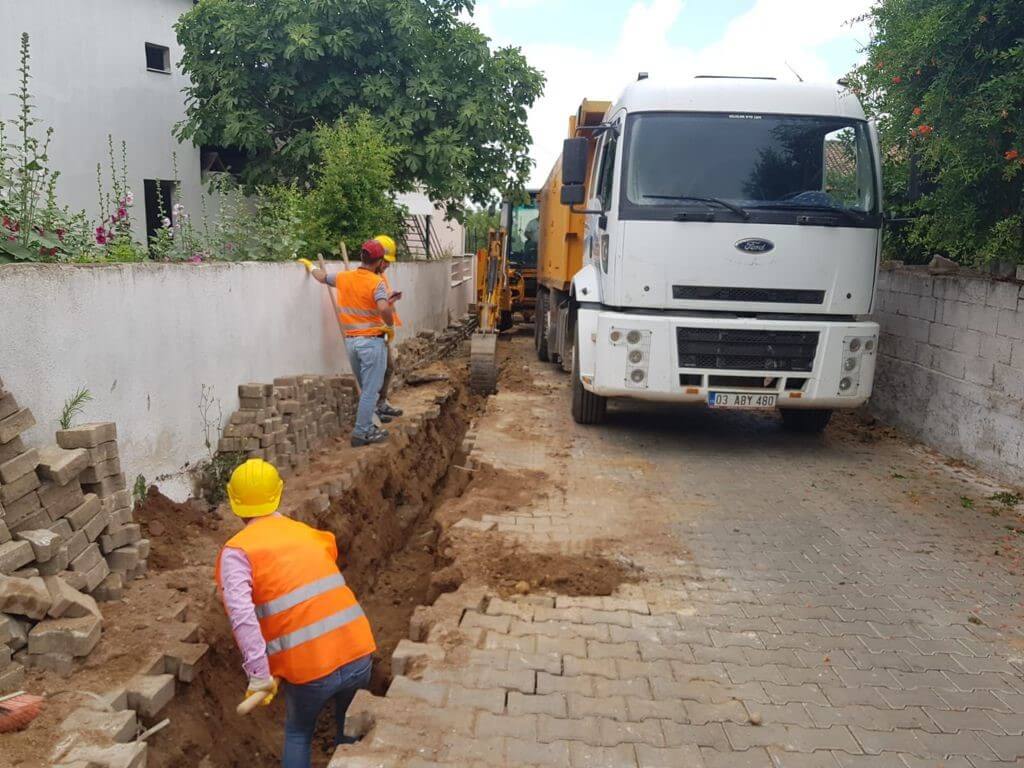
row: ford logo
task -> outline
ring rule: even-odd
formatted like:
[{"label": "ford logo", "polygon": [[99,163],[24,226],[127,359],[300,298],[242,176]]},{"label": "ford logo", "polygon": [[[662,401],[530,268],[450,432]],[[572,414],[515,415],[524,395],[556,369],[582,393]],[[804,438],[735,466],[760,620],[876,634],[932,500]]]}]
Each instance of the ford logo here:
[{"label": "ford logo", "polygon": [[734,248],[742,252],[750,254],[763,254],[772,251],[775,247],[774,243],[765,239],[753,238],[737,241]]}]

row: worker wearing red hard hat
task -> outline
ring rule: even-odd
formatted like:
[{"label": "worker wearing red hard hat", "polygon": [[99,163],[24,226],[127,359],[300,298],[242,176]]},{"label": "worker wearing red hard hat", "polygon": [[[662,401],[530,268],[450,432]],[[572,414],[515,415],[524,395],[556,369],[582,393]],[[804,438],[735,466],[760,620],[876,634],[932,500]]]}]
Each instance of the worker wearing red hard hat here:
[{"label": "worker wearing red hard hat", "polygon": [[336,288],[338,310],[352,369],[361,390],[351,445],[358,447],[386,441],[388,432],[376,426],[373,420],[387,368],[388,351],[386,340],[394,335],[394,303],[398,297],[389,296],[387,286],[381,275],[385,261],[385,249],[377,240],[368,240],[361,247],[361,263],[358,269],[340,272],[330,275],[320,268],[313,268],[310,273],[317,281]]},{"label": "worker wearing red hard hat", "polygon": [[227,488],[231,510],[246,522],[245,528],[227,541],[217,561],[216,580],[249,680],[246,702],[238,709],[246,712],[251,705],[270,705],[283,679],[286,704],[285,742],[282,760],[283,768],[310,768],[312,742],[319,714],[333,700],[336,710],[336,744],[353,742],[343,734],[346,712],[357,690],[369,685],[375,642],[369,621],[337,566],[337,544],[333,534],[315,529],[278,513],[284,484],[274,466],[260,459],[250,459],[234,470]]}]

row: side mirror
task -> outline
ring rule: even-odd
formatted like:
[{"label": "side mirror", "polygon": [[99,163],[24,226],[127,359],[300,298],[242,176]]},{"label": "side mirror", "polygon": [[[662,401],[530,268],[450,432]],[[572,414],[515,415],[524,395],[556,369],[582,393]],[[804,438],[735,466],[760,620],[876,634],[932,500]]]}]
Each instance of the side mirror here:
[{"label": "side mirror", "polygon": [[586,180],[589,149],[587,138],[578,137],[564,140],[562,158],[562,183],[566,186],[578,185],[582,186]]},{"label": "side mirror", "polygon": [[500,227],[506,230],[506,232],[511,232],[512,224],[512,206],[511,202],[505,201],[502,205],[500,215]]},{"label": "side mirror", "polygon": [[581,184],[562,184],[560,199],[562,205],[579,205],[585,203],[585,187]]}]

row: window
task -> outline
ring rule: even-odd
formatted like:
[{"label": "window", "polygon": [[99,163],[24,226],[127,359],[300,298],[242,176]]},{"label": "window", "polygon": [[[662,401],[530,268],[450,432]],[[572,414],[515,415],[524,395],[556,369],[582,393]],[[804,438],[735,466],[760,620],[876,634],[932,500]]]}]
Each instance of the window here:
[{"label": "window", "polygon": [[176,192],[176,184],[172,181],[168,181],[145,179],[144,184],[146,221],[147,233],[147,238],[153,237],[163,225],[165,220],[170,221],[172,217],[172,209],[175,202]]},{"label": "window", "polygon": [[147,69],[150,71],[161,72],[171,74],[170,51],[168,47],[149,43],[145,44]]},{"label": "window", "polygon": [[602,210],[609,211],[611,204],[618,138],[615,132],[609,131],[606,136],[602,152],[600,172],[597,189],[597,195],[601,203]]},{"label": "window", "polygon": [[[834,210],[851,212],[850,220],[877,212],[874,164],[866,123],[839,117],[771,115],[675,113],[646,113],[633,116],[629,127],[625,195],[625,206],[633,213],[660,211],[671,217],[672,210],[703,204],[692,197],[717,198],[746,208],[749,212],[789,212],[790,217],[809,210]],[[717,205],[715,215],[729,217],[731,213]]]}]

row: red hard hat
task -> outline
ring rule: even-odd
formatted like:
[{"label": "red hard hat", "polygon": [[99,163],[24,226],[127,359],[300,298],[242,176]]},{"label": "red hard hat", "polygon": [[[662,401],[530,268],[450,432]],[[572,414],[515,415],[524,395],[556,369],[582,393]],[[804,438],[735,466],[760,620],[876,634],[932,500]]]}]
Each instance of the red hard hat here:
[{"label": "red hard hat", "polygon": [[382,244],[375,240],[368,240],[361,245],[361,258],[365,261],[376,261],[385,258],[385,250]]}]

